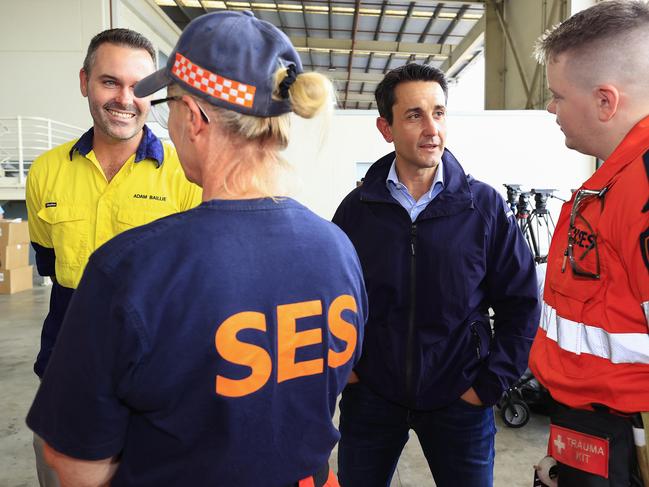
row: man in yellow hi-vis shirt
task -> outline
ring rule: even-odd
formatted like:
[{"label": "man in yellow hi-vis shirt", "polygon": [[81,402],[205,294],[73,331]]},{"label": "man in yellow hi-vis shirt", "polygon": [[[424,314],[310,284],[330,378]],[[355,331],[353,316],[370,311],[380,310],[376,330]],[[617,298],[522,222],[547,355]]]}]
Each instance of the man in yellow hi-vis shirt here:
[{"label": "man in yellow hi-vis shirt", "polygon": [[[79,139],[52,149],[35,160],[27,178],[26,192],[30,237],[36,253],[36,262],[39,273],[53,279],[49,313],[44,321],[40,351],[33,369],[42,378],[69,302],[92,252],[120,232],[193,207],[201,202],[201,189],[186,180],[174,149],[160,141],[144,124],[150,109],[150,98],[137,98],[132,91],[136,83],[155,71],[155,49],[147,39],[138,33],[127,29],[110,29],[92,38],[80,75],[81,94],[87,98],[94,126]],[[34,438],[40,485],[58,485],[56,478],[42,460],[42,440]]]}]

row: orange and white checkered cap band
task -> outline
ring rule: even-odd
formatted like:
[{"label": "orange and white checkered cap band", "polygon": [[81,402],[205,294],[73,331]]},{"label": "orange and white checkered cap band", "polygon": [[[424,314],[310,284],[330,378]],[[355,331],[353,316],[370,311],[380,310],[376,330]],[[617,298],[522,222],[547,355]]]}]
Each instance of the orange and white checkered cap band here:
[{"label": "orange and white checkered cap band", "polygon": [[198,66],[185,57],[176,52],[176,58],[171,72],[190,86],[220,100],[237,105],[252,108],[256,91],[256,87],[251,85],[247,85],[218,75]]}]

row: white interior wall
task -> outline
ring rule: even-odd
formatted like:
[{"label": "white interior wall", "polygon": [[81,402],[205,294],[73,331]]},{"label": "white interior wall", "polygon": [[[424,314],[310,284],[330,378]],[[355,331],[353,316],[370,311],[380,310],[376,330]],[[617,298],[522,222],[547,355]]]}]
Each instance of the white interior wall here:
[{"label": "white interior wall", "polygon": [[25,116],[44,117],[80,126],[87,126],[90,120],[86,101],[80,96],[78,75],[90,38],[110,24],[109,0],[43,0],[13,1],[5,0],[0,3],[0,64],[3,68],[0,78],[0,116]]},{"label": "white interior wall", "polygon": [[569,9],[571,16],[578,12],[599,3],[604,0],[570,0]]},{"label": "white interior wall", "polygon": [[[577,187],[594,172],[594,159],[565,148],[563,135],[555,123],[553,115],[540,111],[481,111],[452,114],[448,120],[447,146],[455,155],[469,174],[493,186],[505,195],[504,183],[518,183],[527,188],[556,188],[560,197],[569,198],[570,189]],[[356,186],[356,162],[370,162],[393,150],[392,145],[385,143],[374,125],[378,112],[356,111],[342,111],[336,113],[329,125],[328,133],[321,144],[322,120],[309,121],[294,117],[290,144],[283,156],[296,168],[302,183],[296,194],[296,198],[325,218],[330,219],[342,198]],[[550,206],[555,216],[559,205],[555,203]]]},{"label": "white interior wall", "polygon": [[0,64],[3,68],[0,78],[0,117],[26,116],[47,118],[85,128],[90,126],[92,121],[88,111],[87,101],[81,96],[79,89],[79,73],[89,42],[94,35],[111,26],[111,13],[118,13],[113,22],[114,26],[130,28],[142,33],[152,41],[155,46],[169,54],[179,35],[179,29],[168,20],[152,0],[124,0],[112,2],[113,11],[109,0],[38,0],[20,1],[0,0]]}]

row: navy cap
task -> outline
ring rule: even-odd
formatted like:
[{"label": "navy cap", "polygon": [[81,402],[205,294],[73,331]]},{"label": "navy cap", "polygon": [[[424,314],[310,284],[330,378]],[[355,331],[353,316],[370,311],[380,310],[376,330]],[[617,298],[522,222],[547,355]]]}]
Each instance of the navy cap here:
[{"label": "navy cap", "polygon": [[286,35],[270,23],[256,18],[251,12],[221,11],[203,15],[193,20],[182,33],[165,67],[138,82],[135,87],[135,97],[145,97],[173,83],[216,106],[246,114],[258,116],[276,116],[292,111],[288,99],[273,100],[274,74],[278,68],[293,66],[298,74],[304,71],[298,54]]}]

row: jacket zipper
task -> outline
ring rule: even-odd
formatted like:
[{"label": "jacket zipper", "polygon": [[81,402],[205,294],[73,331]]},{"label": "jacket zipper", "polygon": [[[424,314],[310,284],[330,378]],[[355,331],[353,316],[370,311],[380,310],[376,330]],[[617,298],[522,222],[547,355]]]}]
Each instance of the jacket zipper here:
[{"label": "jacket zipper", "polygon": [[417,227],[417,223],[412,223],[410,229],[410,245],[411,249],[410,266],[410,301],[407,338],[406,361],[406,396],[415,406],[415,397],[413,385],[413,364],[414,358],[415,320],[416,294],[416,247]]},{"label": "jacket zipper", "polygon": [[478,332],[476,328],[476,322],[472,323],[470,328],[471,330],[472,335],[473,335],[476,342],[476,349],[477,359],[480,360],[481,358],[481,346],[480,337]]}]

